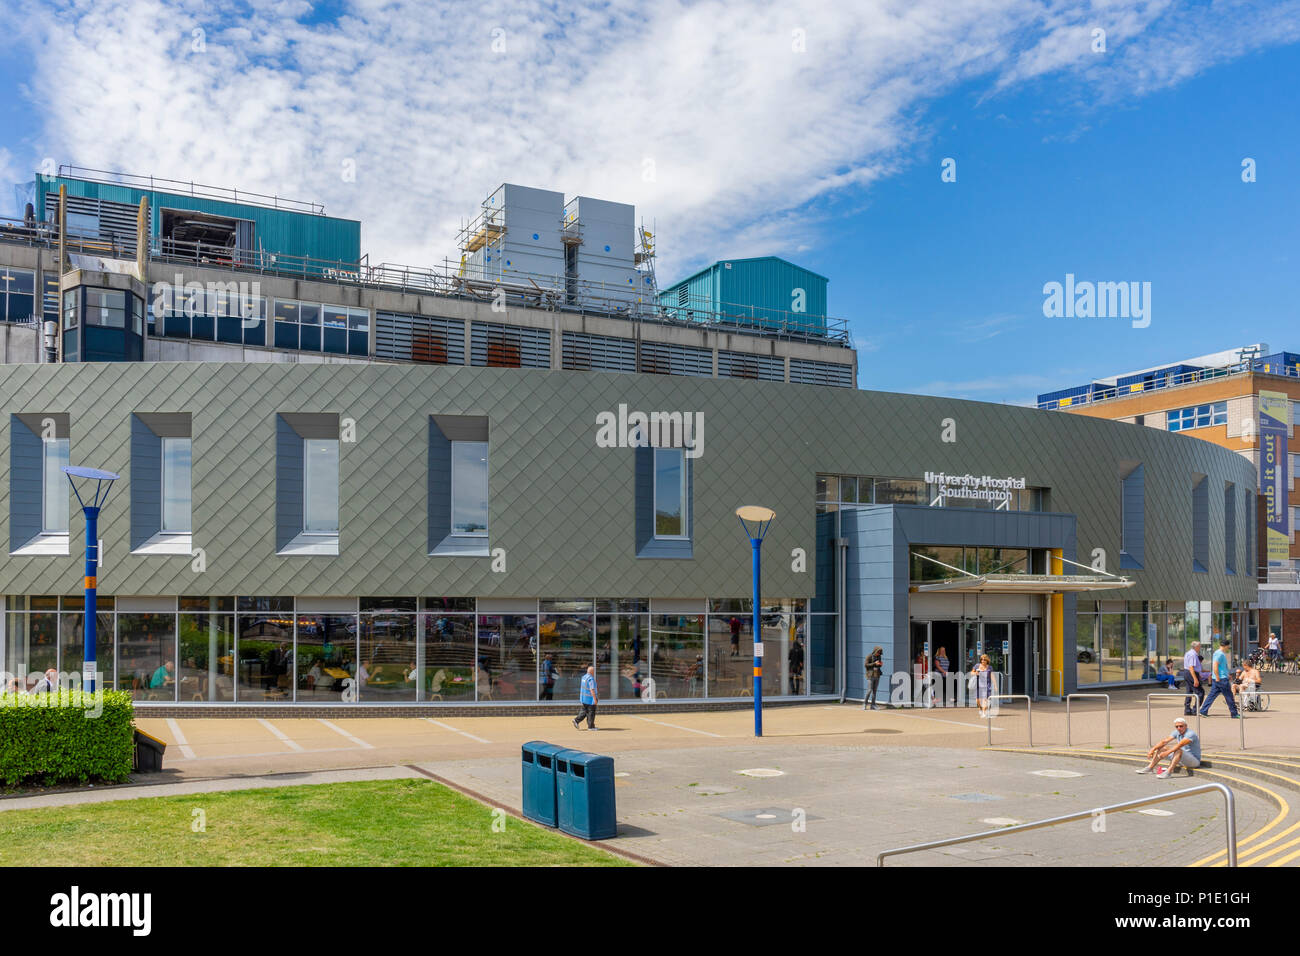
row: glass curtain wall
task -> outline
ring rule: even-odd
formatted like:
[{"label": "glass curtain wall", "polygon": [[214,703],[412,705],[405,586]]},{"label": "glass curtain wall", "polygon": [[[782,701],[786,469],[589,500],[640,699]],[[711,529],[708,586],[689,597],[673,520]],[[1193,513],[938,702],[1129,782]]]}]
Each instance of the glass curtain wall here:
[{"label": "glass curtain wall", "polygon": [[[116,610],[113,596],[99,596],[99,664],[105,686],[123,690],[144,702],[371,703],[537,701],[544,695],[539,679],[548,654],[557,675],[550,700],[575,701],[586,666],[595,664],[600,699],[743,697],[752,693],[753,619],[749,599],[710,599],[703,614],[652,614],[646,598],[541,599],[538,613],[478,614],[475,598],[359,598],[355,613],[316,613],[298,610],[292,597],[185,596],[157,601],[171,610]],[[806,599],[766,599],[761,614],[766,696],[836,692],[839,680],[835,666],[836,615],[808,613]],[[4,669],[18,677],[20,688],[31,689],[47,668],[79,676],[84,644],[83,598],[71,596],[8,596],[5,607]]]}]

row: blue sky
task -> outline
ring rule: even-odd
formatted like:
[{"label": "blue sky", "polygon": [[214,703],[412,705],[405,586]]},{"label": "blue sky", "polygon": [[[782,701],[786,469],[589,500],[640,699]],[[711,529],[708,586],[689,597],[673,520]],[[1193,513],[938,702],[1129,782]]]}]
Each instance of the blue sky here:
[{"label": "blue sky", "polygon": [[[0,207],[43,160],[172,177],[323,201],[329,213],[359,219],[370,260],[426,265],[453,256],[456,227],[498,183],[506,180],[633,203],[658,232],[661,284],[718,258],[780,254],[830,277],[830,311],[851,321],[863,387],[1015,402],[1087,379],[1259,341],[1300,351],[1294,284],[1300,191],[1300,2],[1133,0],[981,0],[833,5],[807,0],[521,2],[484,7],[406,0],[16,0],[1,11],[0,102]],[[1144,329],[1120,319],[1045,319],[1042,286],[1069,273],[1081,280],[1151,282],[1151,323]],[[940,182],[940,163],[956,160],[957,182]],[[1245,157],[1257,162],[1257,182],[1240,181]]]}]

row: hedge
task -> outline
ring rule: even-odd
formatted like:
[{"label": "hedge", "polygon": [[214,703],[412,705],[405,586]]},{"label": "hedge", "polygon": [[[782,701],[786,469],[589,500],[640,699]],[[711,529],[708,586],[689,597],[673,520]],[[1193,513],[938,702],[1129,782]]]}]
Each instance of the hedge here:
[{"label": "hedge", "polygon": [[126,781],[133,767],[133,703],[129,692],[107,691],[99,695],[73,690],[50,694],[0,694],[0,785],[13,786]]}]

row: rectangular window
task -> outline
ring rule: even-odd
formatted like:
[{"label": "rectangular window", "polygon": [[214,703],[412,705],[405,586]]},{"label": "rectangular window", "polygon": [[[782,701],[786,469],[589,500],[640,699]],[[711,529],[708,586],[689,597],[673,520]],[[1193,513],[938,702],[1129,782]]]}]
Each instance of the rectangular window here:
[{"label": "rectangular window", "polygon": [[44,439],[43,446],[43,487],[42,534],[67,534],[69,529],[69,481],[62,469],[69,464],[69,439]]},{"label": "rectangular window", "polygon": [[655,538],[689,538],[688,516],[685,505],[687,498],[687,468],[684,449],[663,448],[655,449],[654,470],[654,516]]},{"label": "rectangular window", "polygon": [[1195,428],[1202,428],[1227,424],[1227,402],[1223,401],[1167,411],[1167,430],[1177,431]]},{"label": "rectangular window", "polygon": [[1145,560],[1145,538],[1144,517],[1145,503],[1144,480],[1144,466],[1138,463],[1120,481],[1120,541],[1121,545],[1120,564],[1122,569],[1142,570]]},{"label": "rectangular window", "polygon": [[191,534],[191,439],[178,437],[161,438],[162,464],[161,487],[162,491],[161,532],[167,534]]},{"label": "rectangular window", "polygon": [[1195,572],[1209,572],[1209,508],[1208,477],[1198,474],[1194,479],[1192,495],[1193,541],[1192,565]]},{"label": "rectangular window", "polygon": [[127,292],[106,289],[86,288],[85,293],[85,325],[125,329],[127,325],[126,317],[127,311]]},{"label": "rectangular window", "polygon": [[1237,524],[1235,486],[1232,482],[1226,482],[1224,490],[1224,527],[1225,569],[1228,574],[1236,574],[1235,568],[1237,563],[1237,540],[1236,528]]},{"label": "rectangular window", "polygon": [[455,535],[487,536],[488,476],[488,442],[466,441],[452,441],[451,446],[451,478],[452,486],[451,509],[451,531]]},{"label": "rectangular window", "polygon": [[0,320],[13,323],[27,323],[33,321],[36,314],[35,305],[35,271],[0,267]]},{"label": "rectangular window", "polygon": [[338,505],[339,451],[337,439],[303,439],[303,457],[304,463],[303,486],[304,518],[303,531],[308,534],[337,535],[339,530]]}]

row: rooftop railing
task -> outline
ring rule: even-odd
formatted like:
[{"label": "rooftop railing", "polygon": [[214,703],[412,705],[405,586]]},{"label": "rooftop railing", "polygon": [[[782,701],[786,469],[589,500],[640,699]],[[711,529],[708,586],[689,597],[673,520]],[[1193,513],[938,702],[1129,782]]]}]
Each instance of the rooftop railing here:
[{"label": "rooftop railing", "polygon": [[145,176],[66,165],[59,165],[59,177],[111,185],[120,185],[138,189],[224,201],[320,216],[324,215],[324,204],[217,186],[150,176]]},{"label": "rooftop railing", "polygon": [[[350,262],[289,255],[154,237],[150,241],[150,261],[286,277],[411,294],[422,294],[486,302],[504,301],[515,306],[690,327],[702,327],[784,339],[850,346],[847,320],[723,303],[714,308],[701,301],[666,307],[652,291],[553,276],[513,273],[506,279],[465,275],[460,265],[445,261],[442,266],[420,267],[389,263]],[[53,224],[0,218],[0,241],[52,248],[58,245],[57,229]],[[67,251],[111,258],[135,259],[134,237],[114,240],[67,235]]]},{"label": "rooftop railing", "polygon": [[1188,385],[1236,375],[1251,374],[1267,374],[1300,379],[1300,366],[1276,363],[1253,357],[1230,365],[1167,375],[1122,386],[1095,385],[1092,391],[1080,395],[1040,400],[1036,406],[1041,409],[1069,408],[1086,405],[1092,405],[1129,397],[1146,392]]}]

